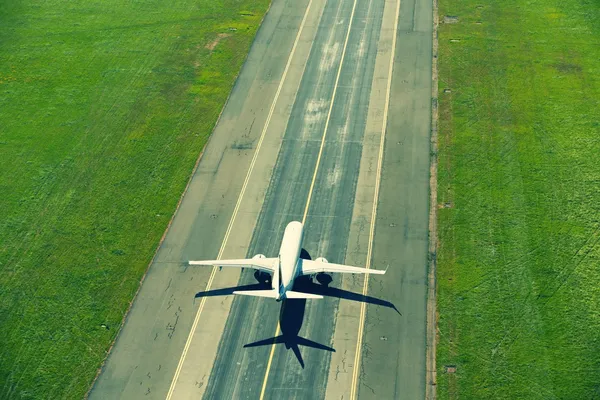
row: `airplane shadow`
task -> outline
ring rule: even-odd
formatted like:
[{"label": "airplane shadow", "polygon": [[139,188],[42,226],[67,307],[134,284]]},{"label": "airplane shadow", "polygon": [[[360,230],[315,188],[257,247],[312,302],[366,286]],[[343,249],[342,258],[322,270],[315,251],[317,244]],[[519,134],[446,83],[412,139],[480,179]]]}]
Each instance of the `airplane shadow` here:
[{"label": "airplane shadow", "polygon": [[291,349],[302,368],[306,367],[300,351],[300,346],[304,346],[326,351],[335,352],[335,349],[300,336],[299,333],[302,326],[306,305],[306,299],[287,299],[282,301],[279,319],[279,323],[281,334],[275,337],[261,340],[244,345],[245,348],[264,346],[268,346],[276,344],[284,344],[287,350]]},{"label": "airplane shadow", "polygon": [[[299,346],[304,346],[326,351],[335,352],[333,348],[299,336],[302,325],[306,307],[306,299],[286,299],[281,302],[279,320],[281,335],[269,338],[244,345],[244,348],[248,348],[278,344],[284,344],[286,348],[293,351],[302,368],[306,366],[300,352]],[[302,276],[297,278],[294,285],[295,291],[361,302],[390,308],[401,314],[392,302],[329,286],[333,279],[329,274],[321,273],[315,276],[318,283],[313,282],[311,276]],[[254,276],[258,283],[199,292],[195,296],[195,298],[230,295],[237,290],[266,290],[271,288],[270,275],[255,270]],[[311,259],[310,254],[303,248],[300,257],[304,259]]]}]

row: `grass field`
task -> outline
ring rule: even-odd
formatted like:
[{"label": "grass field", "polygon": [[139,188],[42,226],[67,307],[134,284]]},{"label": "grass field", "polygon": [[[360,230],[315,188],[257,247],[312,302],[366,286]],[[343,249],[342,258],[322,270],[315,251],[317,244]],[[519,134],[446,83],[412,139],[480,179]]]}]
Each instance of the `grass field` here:
[{"label": "grass field", "polygon": [[[438,195],[439,204],[438,303],[439,320],[438,365],[438,393],[440,399],[599,399],[600,391],[600,3],[595,0],[549,0],[486,2],[471,0],[454,1],[440,0],[440,19],[455,15],[459,20],[439,25],[440,119]],[[456,372],[446,372],[446,366],[456,366]]]},{"label": "grass field", "polygon": [[37,1],[25,0],[0,3],[0,266],[0,398],[81,398],[86,392],[118,330],[120,322],[174,210],[196,160],[217,119],[269,3],[265,0],[193,0],[126,2],[116,0],[90,1]]}]

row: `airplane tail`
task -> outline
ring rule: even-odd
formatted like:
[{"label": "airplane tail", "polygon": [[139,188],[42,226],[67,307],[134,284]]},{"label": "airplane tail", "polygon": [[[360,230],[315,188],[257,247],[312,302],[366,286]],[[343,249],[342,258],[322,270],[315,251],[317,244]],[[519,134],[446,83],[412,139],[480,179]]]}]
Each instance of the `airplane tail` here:
[{"label": "airplane tail", "polygon": [[287,291],[286,290],[285,295],[287,299],[321,299],[324,297],[323,296],[315,294],[306,293],[291,291]]},{"label": "airplane tail", "polygon": [[275,290],[243,290],[241,291],[233,291],[233,294],[238,295],[242,295],[258,297],[262,297],[278,299],[279,295],[277,291]]}]

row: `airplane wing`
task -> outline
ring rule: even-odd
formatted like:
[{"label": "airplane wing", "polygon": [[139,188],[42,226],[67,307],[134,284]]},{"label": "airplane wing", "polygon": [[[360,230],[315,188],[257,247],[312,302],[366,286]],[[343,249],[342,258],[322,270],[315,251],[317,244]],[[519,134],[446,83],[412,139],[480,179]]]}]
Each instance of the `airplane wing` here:
[{"label": "airplane wing", "polygon": [[344,273],[375,274],[385,274],[386,270],[380,270],[363,268],[325,262],[313,260],[302,259],[302,275],[308,275],[320,273]]},{"label": "airplane wing", "polygon": [[208,266],[251,268],[270,273],[274,273],[278,262],[278,258],[253,258],[251,259],[243,259],[221,260],[190,261],[187,263],[191,266],[199,265]]}]

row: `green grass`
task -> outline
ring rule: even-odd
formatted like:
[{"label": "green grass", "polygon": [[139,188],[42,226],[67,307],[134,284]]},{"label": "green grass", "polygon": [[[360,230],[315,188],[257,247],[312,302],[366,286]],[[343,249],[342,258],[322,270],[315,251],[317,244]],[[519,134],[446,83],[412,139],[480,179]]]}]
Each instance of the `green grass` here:
[{"label": "green grass", "polygon": [[[4,1],[0,6],[0,287],[0,398],[80,398],[85,394],[118,330],[120,322],[174,210],[198,156],[217,119],[269,3],[265,0],[88,1],[22,1]],[[228,33],[212,51],[207,48],[221,33]]]},{"label": "green grass", "polygon": [[[485,2],[476,0],[440,0],[439,16],[459,16],[459,23],[439,25],[440,119],[438,197],[443,208],[439,209],[438,297],[439,333],[437,360],[439,399],[599,399],[600,395],[600,2],[593,0],[550,0]],[[444,373],[446,365],[457,365],[456,374]]]}]

